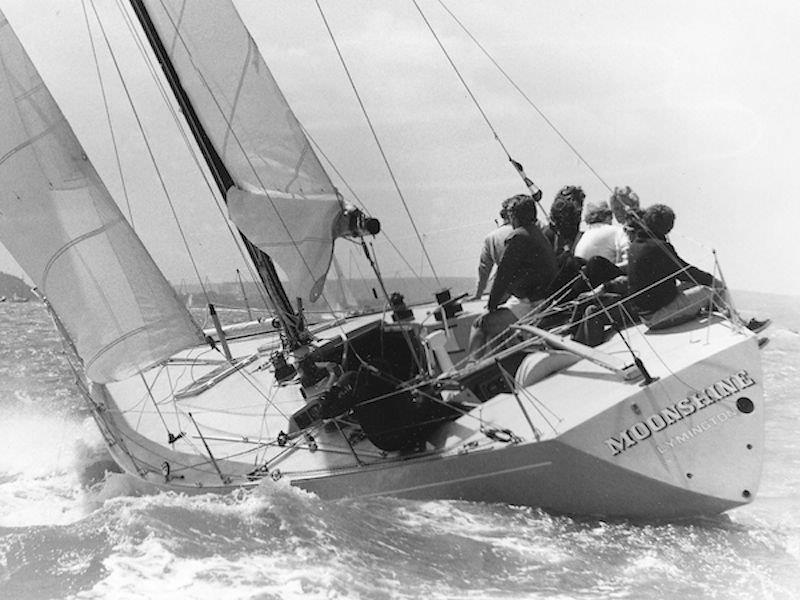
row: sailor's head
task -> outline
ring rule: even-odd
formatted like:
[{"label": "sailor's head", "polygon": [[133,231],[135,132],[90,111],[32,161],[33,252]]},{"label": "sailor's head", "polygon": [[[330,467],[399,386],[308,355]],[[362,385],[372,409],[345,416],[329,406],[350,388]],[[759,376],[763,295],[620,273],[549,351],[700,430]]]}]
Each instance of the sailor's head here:
[{"label": "sailor's head", "polygon": [[508,222],[510,219],[508,208],[510,203],[516,196],[504,199],[501,204],[500,215],[504,222]]},{"label": "sailor's head", "polygon": [[561,196],[557,196],[551,206],[549,215],[551,223],[557,232],[564,236],[572,236],[576,235],[580,225],[581,215],[581,207],[568,198]]},{"label": "sailor's head", "polygon": [[563,187],[562,187],[556,195],[555,200],[562,198],[575,204],[580,209],[582,209],[584,198],[585,200],[585,194],[580,186],[576,186],[568,185]]},{"label": "sailor's head", "polygon": [[509,219],[514,226],[529,226],[536,222],[537,216],[537,209],[535,200],[531,196],[525,195],[517,195],[508,199],[507,211]]},{"label": "sailor's head", "polygon": [[627,213],[630,209],[639,208],[640,204],[639,197],[628,185],[624,187],[615,187],[613,192],[609,199],[610,208],[617,222],[621,223],[625,223],[625,218]]},{"label": "sailor's head", "polygon": [[675,215],[671,208],[663,204],[656,204],[647,208],[644,213],[643,218],[644,225],[650,234],[660,238],[664,238],[672,230],[675,219]]},{"label": "sailor's head", "polygon": [[611,223],[612,212],[607,202],[604,201],[599,203],[586,203],[584,219],[587,224],[604,223]]},{"label": "sailor's head", "polygon": [[629,208],[625,216],[624,225],[624,229],[631,241],[637,238],[640,232],[644,232],[643,221],[644,210],[640,208]]}]

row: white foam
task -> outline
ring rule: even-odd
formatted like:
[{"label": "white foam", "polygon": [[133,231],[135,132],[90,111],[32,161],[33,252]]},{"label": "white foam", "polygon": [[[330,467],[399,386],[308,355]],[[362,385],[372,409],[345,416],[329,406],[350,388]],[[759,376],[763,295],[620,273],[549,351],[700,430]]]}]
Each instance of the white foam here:
[{"label": "white foam", "polygon": [[107,575],[90,590],[82,592],[79,597],[83,599],[101,598],[130,599],[172,597],[217,600],[221,598],[242,598],[265,594],[287,600],[350,597],[347,593],[338,593],[333,590],[334,583],[346,567],[335,562],[324,564],[307,562],[301,557],[279,553],[265,552],[243,555],[222,556],[218,555],[195,558],[176,556],[165,540],[150,537],[134,545],[121,544],[103,562]]},{"label": "white foam", "polygon": [[[432,501],[400,506],[397,511],[398,520],[413,530],[428,531],[440,535],[454,535],[466,540],[480,543],[493,548],[498,551],[525,560],[553,564],[567,561],[570,557],[569,553],[554,546],[549,535],[548,526],[550,518],[540,513],[526,509],[518,510],[508,507],[498,507],[499,514],[492,510],[485,510],[485,505],[446,501]],[[542,535],[532,535],[529,527],[522,528],[520,521],[530,526],[535,520],[535,525],[542,530]],[[514,520],[509,519],[508,510],[514,511]],[[526,530],[525,535],[519,535],[518,530]]]},{"label": "white foam", "polygon": [[27,411],[4,415],[0,423],[0,438],[4,441],[5,451],[0,454],[0,503],[4,508],[0,517],[0,525],[10,527],[71,523],[89,513],[81,475],[93,462],[104,458],[104,447],[98,431],[92,421],[72,421],[59,416],[45,415]]}]

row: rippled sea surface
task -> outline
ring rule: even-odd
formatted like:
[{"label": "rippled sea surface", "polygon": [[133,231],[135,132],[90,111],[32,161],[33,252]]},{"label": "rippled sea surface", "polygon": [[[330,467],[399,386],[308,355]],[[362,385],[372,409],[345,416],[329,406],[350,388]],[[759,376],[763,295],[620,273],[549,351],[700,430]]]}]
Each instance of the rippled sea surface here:
[{"label": "rippled sea surface", "polygon": [[132,479],[116,471],[75,388],[56,332],[39,304],[0,304],[0,599],[92,598],[208,598],[212,599],[419,598],[800,598],[800,377],[800,298],[740,293],[739,308],[774,318],[763,357],[767,392],[767,446],[761,491],[753,504],[712,519],[659,523],[580,520],[520,507],[448,501],[422,502],[389,499],[325,502],[296,490],[272,486],[250,493],[197,497],[143,493]]}]

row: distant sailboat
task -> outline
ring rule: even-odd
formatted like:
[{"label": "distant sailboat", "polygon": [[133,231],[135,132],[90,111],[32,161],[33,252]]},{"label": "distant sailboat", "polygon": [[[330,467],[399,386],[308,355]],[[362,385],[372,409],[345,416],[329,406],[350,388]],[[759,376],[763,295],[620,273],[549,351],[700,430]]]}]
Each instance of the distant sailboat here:
[{"label": "distant sailboat", "polygon": [[[5,18],[0,29],[0,146],[0,238],[42,293],[69,348],[82,392],[113,457],[129,473],[161,489],[208,492],[284,482],[327,498],[387,495],[423,499],[447,498],[537,506],[560,512],[607,516],[673,517],[718,513],[752,501],[758,489],[764,444],[763,380],[756,337],[735,322],[715,313],[655,334],[634,322],[593,349],[540,327],[545,308],[519,323],[512,342],[476,362],[466,362],[467,334],[481,307],[478,302],[459,302],[443,293],[432,305],[406,307],[398,296],[385,310],[307,325],[302,308],[322,298],[337,236],[360,241],[378,232],[378,223],[343,202],[232,4],[227,0],[132,0],[131,4],[218,187],[276,316],[275,330],[228,339],[222,326],[204,332],[174,291],[110,195]],[[340,286],[341,303],[353,302],[354,296]],[[288,294],[277,268],[284,273],[293,292]]]}]

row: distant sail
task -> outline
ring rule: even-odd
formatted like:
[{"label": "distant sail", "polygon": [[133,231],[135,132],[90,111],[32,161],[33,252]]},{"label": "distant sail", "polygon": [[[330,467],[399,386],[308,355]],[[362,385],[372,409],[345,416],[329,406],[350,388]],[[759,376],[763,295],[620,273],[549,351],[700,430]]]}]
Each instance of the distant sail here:
[{"label": "distant sail", "polygon": [[234,180],[235,186],[227,194],[231,219],[250,240],[271,257],[287,276],[293,289],[306,301],[315,301],[321,290],[332,258],[334,223],[340,211],[340,203],[335,189],[232,3],[227,0],[144,0],[143,2],[204,129]]},{"label": "distant sail", "polygon": [[76,346],[90,379],[100,384],[121,379],[166,359],[176,352],[202,342],[202,334],[110,196],[59,109],[2,13],[0,15],[0,240],[50,302]]}]

